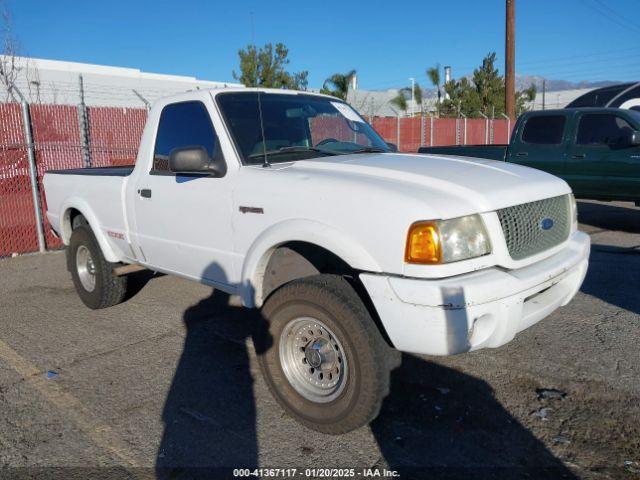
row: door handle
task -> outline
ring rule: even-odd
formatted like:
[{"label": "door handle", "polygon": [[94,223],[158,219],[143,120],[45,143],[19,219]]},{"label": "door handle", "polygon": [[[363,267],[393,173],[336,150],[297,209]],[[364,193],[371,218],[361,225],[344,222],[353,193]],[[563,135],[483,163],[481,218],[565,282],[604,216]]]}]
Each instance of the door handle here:
[{"label": "door handle", "polygon": [[139,195],[143,198],[151,198],[152,194],[152,193],[151,189],[139,189],[138,191]]},{"label": "door handle", "polygon": [[575,159],[586,158],[586,154],[575,154],[571,156]]},{"label": "door handle", "polygon": [[526,157],[528,156],[528,152],[518,152],[517,151],[516,156],[521,157]]}]

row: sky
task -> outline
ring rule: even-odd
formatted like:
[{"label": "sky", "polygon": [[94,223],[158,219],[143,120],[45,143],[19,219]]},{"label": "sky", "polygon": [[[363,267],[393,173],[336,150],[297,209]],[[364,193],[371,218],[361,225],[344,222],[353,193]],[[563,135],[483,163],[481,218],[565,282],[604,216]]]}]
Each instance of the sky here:
[{"label": "sky", "polygon": [[[447,2],[426,0],[380,1],[299,1],[295,2],[234,0],[225,2],[196,0],[170,1],[110,0],[106,1],[36,0],[3,0],[12,15],[13,30],[20,42],[22,53],[32,57],[138,68],[148,72],[195,76],[204,80],[233,81],[232,71],[238,69],[238,50],[254,41],[258,45],[281,42],[289,48],[290,71],[309,70],[309,87],[319,88],[325,78],[334,73],[357,69],[360,89],[382,89],[408,86],[412,77],[425,88],[430,86],[425,74],[428,67],[438,64],[451,66],[454,77],[470,74],[488,52],[496,51],[501,72],[504,56],[505,0],[459,0]],[[572,81],[640,80],[640,0],[516,0],[516,73],[523,75],[536,75]]]}]

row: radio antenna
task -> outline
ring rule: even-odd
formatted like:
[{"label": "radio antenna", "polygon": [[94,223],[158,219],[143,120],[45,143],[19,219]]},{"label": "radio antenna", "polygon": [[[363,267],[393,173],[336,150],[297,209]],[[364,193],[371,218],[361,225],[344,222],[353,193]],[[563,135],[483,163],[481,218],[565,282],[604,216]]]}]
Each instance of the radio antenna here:
[{"label": "radio antenna", "polygon": [[[261,91],[257,89],[257,99],[259,114],[259,118],[262,140],[263,160],[262,167],[267,168],[271,166],[268,159],[264,126],[261,97]],[[258,76],[258,54],[255,42],[254,12],[250,11],[251,35],[251,46],[253,50],[254,57],[254,80],[256,88],[260,88],[260,84]]]},{"label": "radio antenna", "polygon": [[262,91],[258,90],[258,102],[259,116],[262,139],[263,157],[263,163],[261,167],[266,168],[271,166],[269,162],[266,147],[266,142],[264,126],[262,109],[261,96],[261,92]]}]

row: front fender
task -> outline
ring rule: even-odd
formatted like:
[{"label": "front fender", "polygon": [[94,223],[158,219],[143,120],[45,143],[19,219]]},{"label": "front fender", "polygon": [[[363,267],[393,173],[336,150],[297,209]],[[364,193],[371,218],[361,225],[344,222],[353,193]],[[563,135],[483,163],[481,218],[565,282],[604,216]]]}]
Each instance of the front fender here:
[{"label": "front fender", "polygon": [[251,245],[244,259],[242,270],[242,280],[240,292],[244,304],[249,307],[260,307],[264,301],[262,287],[266,268],[272,254],[279,246],[289,242],[297,241],[310,243],[328,250],[340,258],[351,267],[358,270],[373,272],[381,272],[380,266],[369,252],[365,250],[357,240],[340,230],[320,222],[304,219],[289,219],[273,225],[260,234]]}]

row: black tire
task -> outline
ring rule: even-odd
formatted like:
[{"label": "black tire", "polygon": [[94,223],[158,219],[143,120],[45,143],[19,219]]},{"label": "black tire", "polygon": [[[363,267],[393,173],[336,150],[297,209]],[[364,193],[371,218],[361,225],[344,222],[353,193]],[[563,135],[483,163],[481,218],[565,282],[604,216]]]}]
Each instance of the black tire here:
[{"label": "black tire", "polygon": [[[125,297],[127,289],[127,276],[116,277],[112,275],[113,264],[107,261],[104,257],[97,241],[90,227],[86,222],[79,223],[72,233],[67,252],[67,266],[71,273],[74,285],[79,296],[85,305],[92,309],[103,309],[121,303]],[[80,278],[77,261],[77,251],[83,247],[88,249],[93,263],[95,282],[95,287],[91,290],[87,289],[83,284]]]},{"label": "black tire", "polygon": [[[367,424],[377,416],[384,398],[389,392],[390,370],[398,355],[385,342],[364,304],[350,284],[342,277],[334,275],[318,275],[290,282],[279,289],[269,297],[262,309],[262,315],[266,322],[265,328],[256,333],[256,350],[263,375],[270,390],[275,398],[288,414],[309,428],[326,434],[339,434],[348,432]],[[300,393],[287,378],[280,357],[281,336],[297,318],[314,318],[325,324],[334,334],[341,344],[341,349],[348,366],[348,372],[341,391],[336,391],[336,398],[323,402],[312,401]],[[305,357],[301,363],[308,364]]]}]

